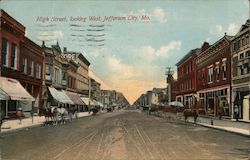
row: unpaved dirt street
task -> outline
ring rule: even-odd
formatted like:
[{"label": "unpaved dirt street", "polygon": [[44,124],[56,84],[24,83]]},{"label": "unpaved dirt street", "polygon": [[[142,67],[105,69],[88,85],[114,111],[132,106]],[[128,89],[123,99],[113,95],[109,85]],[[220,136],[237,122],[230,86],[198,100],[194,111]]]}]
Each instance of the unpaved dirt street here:
[{"label": "unpaved dirt street", "polygon": [[55,126],[38,127],[26,130],[1,135],[1,160],[12,160],[16,159],[25,160],[113,160],[143,160],[152,159],[159,160],[164,159],[168,160],[183,159],[191,160],[196,159],[219,159],[223,160],[228,159],[243,159],[247,160],[250,150],[250,142],[249,138],[225,132],[188,124],[172,122],[152,116],[147,115],[137,110],[125,110],[120,112],[107,113],[78,119],[66,124]]}]

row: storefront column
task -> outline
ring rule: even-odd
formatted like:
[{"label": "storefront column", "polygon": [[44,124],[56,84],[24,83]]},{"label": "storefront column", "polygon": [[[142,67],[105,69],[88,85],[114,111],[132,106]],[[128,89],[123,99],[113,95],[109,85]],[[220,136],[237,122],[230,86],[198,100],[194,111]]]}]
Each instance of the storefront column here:
[{"label": "storefront column", "polygon": [[6,99],[6,117],[8,117],[8,101]]}]

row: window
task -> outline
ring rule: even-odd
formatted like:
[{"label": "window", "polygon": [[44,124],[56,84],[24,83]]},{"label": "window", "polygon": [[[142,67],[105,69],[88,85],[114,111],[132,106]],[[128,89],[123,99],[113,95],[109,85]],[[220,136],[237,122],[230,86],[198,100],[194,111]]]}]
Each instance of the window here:
[{"label": "window", "polygon": [[46,65],[46,75],[51,75],[51,73],[50,66],[48,65]]},{"label": "window", "polygon": [[245,39],[243,37],[242,42],[242,47],[245,46]]},{"label": "window", "polygon": [[250,57],[250,51],[247,51],[246,54],[245,58],[246,56],[246,58]]},{"label": "window", "polygon": [[208,70],[208,83],[212,83],[213,81],[213,67],[209,67]]},{"label": "window", "polygon": [[220,69],[219,71],[219,65],[217,65],[215,69],[215,80],[218,81],[219,81],[219,73]]},{"label": "window", "polygon": [[30,76],[33,77],[34,77],[34,61],[31,61],[30,66]]},{"label": "window", "polygon": [[37,64],[36,73],[36,78],[41,79],[41,65],[39,64]]},{"label": "window", "polygon": [[55,77],[55,82],[57,83],[61,83],[61,70],[57,68],[55,68],[55,75],[54,73]]},{"label": "window", "polygon": [[13,69],[17,69],[17,45],[13,43],[12,42],[11,53],[11,66]]},{"label": "window", "polygon": [[233,51],[236,51],[236,42],[234,42],[233,45]]},{"label": "window", "polygon": [[240,60],[244,58],[244,53],[241,53],[240,56],[239,60],[240,58]]},{"label": "window", "polygon": [[246,39],[246,45],[249,45],[249,36],[247,36]]},{"label": "window", "polygon": [[26,74],[27,74],[27,58],[23,58],[23,73]]},{"label": "window", "polygon": [[227,78],[226,71],[226,63],[224,61],[222,67],[223,80],[225,80]]},{"label": "window", "polygon": [[3,65],[8,67],[9,65],[8,56],[9,58],[9,47],[8,40],[4,38],[3,39],[2,44],[2,48],[3,58],[2,56]]}]

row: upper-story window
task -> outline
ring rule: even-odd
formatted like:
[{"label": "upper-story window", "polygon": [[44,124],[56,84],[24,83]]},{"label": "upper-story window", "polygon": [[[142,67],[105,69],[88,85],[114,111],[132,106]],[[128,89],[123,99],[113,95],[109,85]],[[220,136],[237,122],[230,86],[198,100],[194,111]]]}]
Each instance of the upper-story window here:
[{"label": "upper-story window", "polygon": [[217,63],[215,69],[215,80],[218,81],[219,81],[219,77],[220,73],[219,63]]},{"label": "upper-story window", "polygon": [[3,65],[7,67],[9,66],[9,58],[8,60],[9,56],[9,43],[7,39],[3,38],[2,43],[2,53],[3,53],[2,57]]},{"label": "upper-story window", "polygon": [[249,36],[247,36],[246,39],[246,45],[249,45]]},{"label": "upper-story window", "polygon": [[27,74],[27,58],[25,58],[27,57],[23,58],[23,73],[26,74]]},{"label": "upper-story window", "polygon": [[34,61],[31,61],[30,66],[30,76],[33,77],[34,77]]},{"label": "upper-story window", "polygon": [[222,67],[221,65],[222,70],[223,80],[226,80],[227,79],[226,68],[226,63],[227,59],[225,57],[222,61]]},{"label": "upper-story window", "polygon": [[36,78],[41,79],[41,64],[37,64],[36,71]]},{"label": "upper-story window", "polygon": [[244,58],[244,53],[241,53],[239,57],[239,61],[240,60]]},{"label": "upper-story window", "polygon": [[246,58],[250,57],[250,51],[248,51],[244,54],[247,54],[245,56]]},{"label": "upper-story window", "polygon": [[245,39],[243,37],[242,42],[242,47],[245,46]]},{"label": "upper-story window", "polygon": [[11,53],[11,68],[16,69],[17,69],[17,45],[13,43],[12,42]]},{"label": "upper-story window", "polygon": [[208,68],[208,83],[212,83],[213,81],[213,67],[212,66]]}]

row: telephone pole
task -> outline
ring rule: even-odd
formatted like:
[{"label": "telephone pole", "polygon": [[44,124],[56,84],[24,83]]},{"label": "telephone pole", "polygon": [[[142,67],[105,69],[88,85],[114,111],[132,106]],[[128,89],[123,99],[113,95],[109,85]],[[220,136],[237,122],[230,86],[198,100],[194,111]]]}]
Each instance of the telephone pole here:
[{"label": "telephone pole", "polygon": [[167,76],[166,81],[168,85],[167,84],[168,88],[168,105],[171,101],[171,84],[173,77],[174,71],[170,69],[173,69],[170,67],[166,67],[166,70],[165,75]]}]

